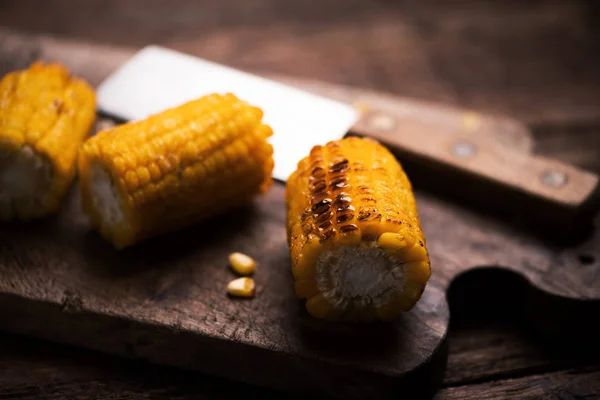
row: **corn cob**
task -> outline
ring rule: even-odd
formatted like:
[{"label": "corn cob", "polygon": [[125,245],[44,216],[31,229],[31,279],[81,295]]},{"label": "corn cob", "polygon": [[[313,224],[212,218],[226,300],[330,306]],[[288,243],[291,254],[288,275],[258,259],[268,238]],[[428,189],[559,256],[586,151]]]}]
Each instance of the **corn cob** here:
[{"label": "corn cob", "polygon": [[366,321],[376,319],[389,320],[412,308],[419,299],[430,276],[430,263],[410,183],[401,166],[387,149],[374,140],[351,137],[314,147],[309,156],[300,161],[297,169],[289,178],[287,184],[287,235],[290,248],[297,297],[307,299],[306,308],[313,317],[335,320]]},{"label": "corn cob", "polygon": [[129,246],[148,238],[192,224],[206,217],[245,203],[267,188],[271,181],[270,175],[273,167],[272,148],[266,139],[273,134],[270,127],[261,123],[263,111],[238,99],[232,94],[221,95],[213,94],[150,117],[142,121],[129,123],[99,133],[84,144],[79,158],[80,180],[84,210],[103,236],[117,248]]},{"label": "corn cob", "polygon": [[75,175],[77,151],[92,126],[95,116],[95,93],[83,80],[69,76],[68,70],[61,65],[36,62],[27,69],[7,74],[0,82],[0,221],[7,221],[15,219],[27,220],[44,216],[53,213],[57,210]]}]

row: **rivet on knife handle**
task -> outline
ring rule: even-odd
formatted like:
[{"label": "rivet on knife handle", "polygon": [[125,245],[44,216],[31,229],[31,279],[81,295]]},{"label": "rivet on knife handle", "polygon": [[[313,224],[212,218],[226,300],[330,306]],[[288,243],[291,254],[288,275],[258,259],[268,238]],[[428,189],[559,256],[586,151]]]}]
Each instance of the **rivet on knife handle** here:
[{"label": "rivet on knife handle", "polygon": [[[478,119],[466,118],[461,126],[439,124],[404,115],[396,117],[390,114],[371,110],[364,113],[359,121],[352,129],[353,133],[378,139],[396,153],[402,161],[418,164],[420,171],[426,169],[432,173],[426,180],[447,180],[445,187],[464,188],[462,184],[469,184],[469,192],[476,198],[494,200],[501,205],[517,209],[528,217],[538,217],[546,221],[558,221],[573,222],[581,217],[588,218],[598,205],[599,179],[595,174],[561,162],[512,149],[477,133],[476,124],[470,123]],[[488,129],[494,129],[492,119],[486,122]]]}]

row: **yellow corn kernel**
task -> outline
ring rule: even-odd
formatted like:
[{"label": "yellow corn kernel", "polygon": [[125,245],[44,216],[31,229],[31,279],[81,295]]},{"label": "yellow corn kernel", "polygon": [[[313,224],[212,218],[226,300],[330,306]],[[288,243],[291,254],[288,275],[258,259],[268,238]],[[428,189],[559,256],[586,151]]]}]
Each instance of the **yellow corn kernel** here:
[{"label": "yellow corn kernel", "polygon": [[254,271],[256,267],[256,263],[254,259],[253,259],[247,255],[238,252],[234,252],[229,255],[229,262],[233,270],[237,273],[241,275],[251,275]]},{"label": "yellow corn kernel", "polygon": [[254,297],[255,293],[255,283],[253,279],[247,277],[243,277],[230,281],[227,287],[227,291],[229,295],[237,297]]},{"label": "yellow corn kernel", "polygon": [[85,142],[80,152],[79,166],[83,208],[101,234],[117,248],[124,248],[148,238],[181,228],[248,202],[256,195],[267,189],[273,166],[272,147],[263,136],[265,129],[261,121],[262,112],[231,94],[221,95],[213,94],[165,111],[141,121],[124,124],[99,133]]},{"label": "yellow corn kernel", "polygon": [[410,183],[400,165],[390,152],[376,141],[353,137],[313,147],[309,156],[298,162],[298,168],[287,181],[287,233],[297,297],[307,299],[306,307],[310,314],[318,318],[363,321],[376,319],[389,320],[412,308],[419,299],[431,274],[430,263]]},{"label": "yellow corn kernel", "polygon": [[310,298],[318,294],[319,290],[315,279],[300,280],[296,279],[294,284],[296,293],[298,297],[305,298]]},{"label": "yellow corn kernel", "polygon": [[333,307],[331,303],[324,297],[323,293],[319,293],[312,297],[307,301],[306,306],[307,311],[314,317],[323,319],[327,317],[331,312]]},{"label": "yellow corn kernel", "polygon": [[0,221],[19,220],[28,220],[45,216],[57,211],[74,178],[78,148],[87,135],[95,119],[95,93],[84,81],[70,75],[66,68],[58,64],[46,64],[35,62],[27,69],[10,73],[0,81]]}]

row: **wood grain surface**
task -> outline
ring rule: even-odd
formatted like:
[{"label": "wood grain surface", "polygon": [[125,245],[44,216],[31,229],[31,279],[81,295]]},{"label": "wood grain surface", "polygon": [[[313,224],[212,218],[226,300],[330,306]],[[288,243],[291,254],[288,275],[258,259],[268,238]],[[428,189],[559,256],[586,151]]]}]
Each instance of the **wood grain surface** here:
[{"label": "wood grain surface", "polygon": [[[228,1],[201,4],[182,1],[172,6],[162,2],[106,2],[89,2],[91,8],[69,2],[6,1],[0,4],[0,23],[25,30],[54,33],[115,44],[145,45],[149,42],[161,43],[250,70],[290,74],[367,87],[430,100],[439,100],[488,112],[503,112],[527,122],[534,130],[537,152],[600,172],[598,122],[598,30],[594,22],[598,4],[592,1],[558,1],[487,3],[461,1],[461,8],[428,0],[409,5],[398,2],[347,2],[325,1],[315,9],[313,2],[282,2],[266,0],[243,3]],[[149,374],[145,366],[96,356],[59,347],[51,357],[53,346],[3,340],[4,370],[15,374],[1,374],[1,387],[13,387],[15,395],[4,397],[61,398],[81,394],[80,398],[137,398],[160,397],[161,390],[175,398],[220,398],[232,385],[205,380],[195,386],[196,375],[181,378],[181,373],[158,369]],[[582,365],[579,357],[566,364],[544,355],[546,349],[535,335],[526,346],[519,346],[523,334],[504,335],[498,326],[489,331],[459,330],[450,335],[450,355],[443,395],[447,398],[482,398],[482,393],[495,389],[495,397],[519,398],[521,391],[509,392],[510,382],[533,383],[539,390],[534,397],[593,396],[597,391],[592,384],[593,372],[561,373]],[[586,266],[595,264],[593,257],[584,247],[576,257]],[[489,344],[477,340],[488,336]],[[130,367],[140,372],[126,374]],[[477,300],[466,305],[473,309]],[[528,360],[538,363],[529,368]],[[89,360],[98,362],[89,368]],[[44,17],[55,12],[53,19]],[[38,13],[28,12],[34,6]]]},{"label": "wood grain surface", "polygon": [[598,3],[593,0],[563,1],[559,0],[533,1],[426,0],[415,2],[379,0],[328,0],[318,1],[256,0],[240,2],[236,0],[174,0],[167,3],[160,0],[90,0],[74,3],[68,0],[5,0],[0,5],[0,25],[27,31],[59,35],[117,45],[141,46],[151,43],[157,43],[247,70],[277,73],[363,87],[418,98],[454,104],[488,112],[509,115],[534,126],[589,125],[600,118],[600,84],[598,50]]},{"label": "wood grain surface", "polygon": [[[67,346],[28,340],[12,335],[0,334],[0,398],[29,400],[48,399],[112,399],[116,400],[147,399],[176,399],[180,400],[237,398],[266,399],[299,399],[301,396],[269,390],[170,368],[154,366],[143,362],[125,360]],[[595,360],[555,354],[542,349],[534,338],[527,337],[509,324],[495,324],[470,328],[454,328],[449,337],[450,349],[446,374],[442,389],[436,394],[435,399],[478,399],[482,398],[505,399],[541,398],[547,399],[582,398],[596,399],[599,389],[597,385],[600,367]]]}]

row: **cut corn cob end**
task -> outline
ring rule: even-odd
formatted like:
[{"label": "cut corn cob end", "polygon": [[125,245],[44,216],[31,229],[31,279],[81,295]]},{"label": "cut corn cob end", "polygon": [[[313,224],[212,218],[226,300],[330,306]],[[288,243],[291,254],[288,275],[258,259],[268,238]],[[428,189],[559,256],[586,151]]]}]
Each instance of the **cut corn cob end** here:
[{"label": "cut corn cob end", "polygon": [[392,154],[376,141],[357,138],[348,138],[313,148],[309,157],[300,162],[297,170],[288,180],[287,194],[288,216],[288,235],[297,297],[305,298],[307,311],[314,317],[332,320],[369,321],[374,319],[391,320],[413,307],[420,298],[431,275],[430,263],[410,184],[401,167]]},{"label": "cut corn cob end", "polygon": [[28,220],[40,217],[55,212],[59,206],[61,193],[61,185],[57,185],[53,192],[53,170],[52,163],[43,155],[36,152],[32,147],[26,145],[15,152],[11,152],[0,149],[0,221],[8,221],[13,219]]},{"label": "cut corn cob end", "polygon": [[133,216],[127,218],[128,213],[131,213],[125,196],[111,177],[107,168],[97,161],[91,161],[89,166],[83,167],[84,160],[80,159],[80,166],[81,182],[86,182],[81,188],[84,209],[92,221],[93,225],[97,227],[101,236],[113,244],[118,249],[124,248],[135,240],[135,220]]},{"label": "cut corn cob end", "polygon": [[336,320],[350,320],[369,321],[374,319],[391,320],[399,316],[402,312],[409,311],[420,298],[431,273],[429,260],[423,246],[418,243],[410,247],[390,247],[388,241],[404,242],[401,234],[385,232],[379,236],[378,241],[366,242],[351,246],[342,246],[321,252],[317,257],[315,275],[296,281],[296,290],[298,297],[307,298],[306,308],[313,317]]}]

